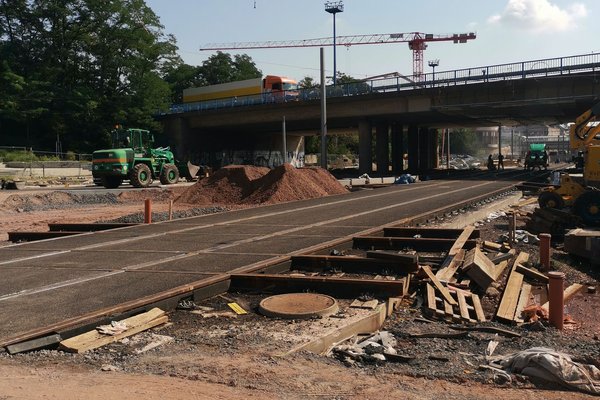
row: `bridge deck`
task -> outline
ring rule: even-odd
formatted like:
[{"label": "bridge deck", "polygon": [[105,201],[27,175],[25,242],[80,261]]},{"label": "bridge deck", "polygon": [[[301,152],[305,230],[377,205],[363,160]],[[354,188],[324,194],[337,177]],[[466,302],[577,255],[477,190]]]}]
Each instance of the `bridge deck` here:
[{"label": "bridge deck", "polygon": [[366,230],[473,198],[514,184],[512,180],[473,181],[432,181],[411,185],[401,185],[375,190],[367,190],[339,196],[273,205],[154,224],[129,227],[9,246],[0,249],[0,267],[3,278],[0,282],[0,342],[44,326],[171,289],[178,286],[217,277],[253,264]]}]

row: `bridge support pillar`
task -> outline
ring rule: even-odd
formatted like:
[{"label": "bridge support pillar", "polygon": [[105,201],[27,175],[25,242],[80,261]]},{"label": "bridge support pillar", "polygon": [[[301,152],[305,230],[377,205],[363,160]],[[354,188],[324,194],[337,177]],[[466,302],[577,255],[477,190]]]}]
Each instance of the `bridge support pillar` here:
[{"label": "bridge support pillar", "polygon": [[432,170],[430,169],[435,169],[439,167],[439,154],[438,149],[439,137],[439,133],[437,129],[429,129],[428,136],[428,162],[427,169]]},{"label": "bridge support pillar", "polygon": [[411,174],[417,174],[419,170],[419,144],[420,140],[419,130],[418,126],[412,124],[408,126],[408,169]]},{"label": "bridge support pillar", "polygon": [[418,171],[420,174],[427,170],[430,163],[430,153],[429,155],[430,148],[430,137],[429,133],[430,129],[427,127],[421,127],[418,132],[419,144],[418,152],[419,156],[419,160]]},{"label": "bridge support pillar", "polygon": [[376,126],[376,156],[377,176],[386,176],[389,172],[389,124],[386,122],[379,122]]},{"label": "bridge support pillar", "polygon": [[181,118],[173,118],[167,120],[164,131],[169,134],[168,141],[174,151],[175,158],[182,160],[189,159],[190,150],[188,141],[185,139],[190,137],[190,130],[185,119],[180,117]]},{"label": "bridge support pillar", "polygon": [[405,151],[403,129],[403,125],[396,122],[391,124],[391,148],[392,170],[393,174],[398,175],[404,173],[404,159],[403,159]]},{"label": "bridge support pillar", "polygon": [[372,174],[372,155],[371,151],[372,141],[372,128],[371,123],[367,120],[361,120],[358,125],[359,133],[359,174]]}]

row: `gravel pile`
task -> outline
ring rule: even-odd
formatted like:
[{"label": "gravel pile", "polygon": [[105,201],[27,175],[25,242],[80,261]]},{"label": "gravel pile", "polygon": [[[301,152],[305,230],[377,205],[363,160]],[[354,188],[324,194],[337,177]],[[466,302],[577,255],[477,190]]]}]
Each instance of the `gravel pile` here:
[{"label": "gravel pile", "polygon": [[86,205],[111,204],[115,204],[119,203],[119,199],[117,195],[113,193],[89,193],[81,194],[64,191],[54,191],[48,193],[32,195],[21,195],[17,194],[9,196],[2,204],[2,208],[16,210],[23,212],[40,211],[64,209]]}]

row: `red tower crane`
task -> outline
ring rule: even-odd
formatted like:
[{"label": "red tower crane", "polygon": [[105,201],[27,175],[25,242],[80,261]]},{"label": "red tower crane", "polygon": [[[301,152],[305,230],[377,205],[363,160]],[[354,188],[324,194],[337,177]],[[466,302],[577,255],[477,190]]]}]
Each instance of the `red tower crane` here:
[{"label": "red tower crane", "polygon": [[[413,73],[416,82],[422,80],[423,72],[423,52],[427,47],[429,42],[451,41],[455,43],[465,43],[476,38],[476,33],[471,33],[449,34],[445,35],[429,34],[417,32],[409,33],[376,34],[366,35],[338,36],[336,39],[338,45],[350,46],[357,45],[398,43],[408,43],[409,49],[413,50]],[[253,49],[281,48],[304,47],[312,47],[333,46],[333,41],[332,37],[312,39],[279,41],[251,42],[215,43],[208,44],[201,48],[200,51],[213,50],[230,50]]]}]

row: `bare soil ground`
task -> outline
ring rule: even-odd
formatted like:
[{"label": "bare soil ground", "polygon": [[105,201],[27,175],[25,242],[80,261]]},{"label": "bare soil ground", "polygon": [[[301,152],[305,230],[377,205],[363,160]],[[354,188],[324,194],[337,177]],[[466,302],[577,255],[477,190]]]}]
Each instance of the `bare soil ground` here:
[{"label": "bare soil ground", "polygon": [[[561,333],[542,324],[514,327],[491,323],[522,334],[519,338],[497,337],[487,333],[472,333],[460,339],[412,338],[411,333],[449,332],[448,323],[440,321],[426,323],[419,320],[422,313],[415,302],[409,301],[386,321],[384,327],[398,338],[397,353],[414,357],[411,363],[349,363],[330,357],[301,352],[285,357],[278,356],[337,322],[328,320],[291,321],[266,318],[257,312],[257,304],[266,294],[229,293],[224,297],[216,296],[201,305],[217,311],[213,317],[184,310],[169,312],[170,324],[84,354],[75,355],[53,350],[45,350],[15,355],[0,352],[0,399],[213,399],[498,399],[582,399],[590,396],[517,375],[509,382],[500,379],[491,371],[480,368],[489,339],[500,341],[496,353],[503,354],[538,346],[550,347],[573,355],[579,361],[600,366],[600,321],[595,317],[600,303],[600,295],[581,294],[568,304],[567,311],[576,323]],[[48,222],[90,222],[114,219],[143,211],[143,197],[153,197],[156,211],[166,211],[169,199],[178,198],[181,189],[170,191],[159,190],[123,195],[110,204],[94,203],[77,204],[73,199],[49,192],[47,197],[23,199],[6,204],[6,193],[0,193],[0,236],[8,230],[45,230]],[[597,284],[597,273],[555,247],[552,257],[554,267],[567,273],[567,283]],[[507,230],[507,218],[484,221],[479,227],[485,240],[496,240]],[[240,316],[228,312],[227,303],[233,299],[250,313]],[[492,314],[497,295],[492,292],[484,301],[485,312]],[[537,245],[521,243],[516,247],[531,254],[536,263]],[[176,210],[184,212],[198,207],[194,204],[176,202]],[[165,340],[160,346],[144,351],[145,345]],[[340,308],[349,312],[346,302]]]}]

